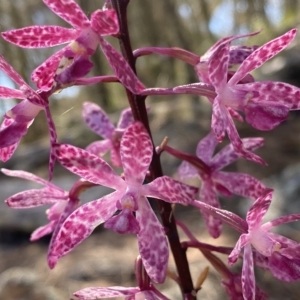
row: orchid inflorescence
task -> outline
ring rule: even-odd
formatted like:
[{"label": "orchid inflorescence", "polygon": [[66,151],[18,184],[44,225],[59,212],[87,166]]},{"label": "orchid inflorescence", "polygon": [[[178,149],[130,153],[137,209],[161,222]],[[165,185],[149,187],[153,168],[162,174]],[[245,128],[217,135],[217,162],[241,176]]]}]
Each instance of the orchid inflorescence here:
[{"label": "orchid inflorescence", "polygon": [[[221,276],[223,285],[230,299],[266,299],[267,295],[255,283],[254,266],[268,270],[279,280],[290,282],[300,279],[299,243],[270,231],[273,227],[300,219],[300,213],[290,214],[265,223],[261,222],[271,203],[273,191],[255,178],[247,174],[222,171],[224,167],[241,158],[264,164],[264,160],[252,151],[263,146],[263,138],[240,138],[232,118],[244,120],[258,130],[271,130],[287,118],[289,110],[300,110],[300,88],[281,82],[258,81],[250,74],[289,45],[295,37],[297,30],[293,29],[261,46],[232,46],[232,41],[244,37],[250,37],[260,32],[222,38],[204,54],[200,56],[179,48],[143,47],[132,52],[124,18],[127,5],[118,0],[106,1],[104,7],[92,13],[90,20],[74,0],[42,0],[54,13],[72,25],[72,29],[55,26],[34,26],[2,32],[1,36],[7,41],[23,48],[41,48],[68,43],[33,71],[31,78],[38,88],[32,89],[4,58],[0,55],[0,69],[17,84],[18,90],[0,86],[0,97],[22,99],[19,103],[5,114],[0,130],[0,160],[5,161],[11,158],[19,143],[40,111],[45,111],[50,134],[49,176],[51,181],[56,160],[65,168],[80,177],[69,191],[65,191],[48,181],[28,172],[1,169],[5,175],[27,179],[42,184],[43,188],[20,192],[6,199],[7,205],[13,208],[29,208],[48,204],[52,205],[47,214],[50,223],[33,231],[31,238],[32,242],[52,232],[48,253],[48,266],[53,269],[60,258],[71,251],[92,233],[99,224],[121,234],[136,234],[139,252],[135,265],[137,287],[91,287],[75,292],[74,296],[82,300],[121,297],[128,299],[168,299],[153,283],[163,283],[167,275],[170,244],[177,268],[177,280],[184,299],[195,299],[199,287],[193,285],[189,271],[184,249],[191,247],[197,247]],[[49,106],[51,95],[70,86],[95,84],[106,82],[118,82],[125,87],[130,107],[122,112],[116,128],[104,110],[94,103],[86,101],[83,106],[83,118],[88,127],[104,139],[93,143],[82,149],[69,144],[59,143]],[[166,142],[156,147],[153,143],[144,100],[149,95],[173,95],[178,94],[194,94],[207,97],[212,106],[211,131],[197,143],[196,156],[170,147]],[[152,54],[164,55],[182,60],[194,67],[199,82],[168,88],[146,88],[136,75],[134,63],[138,57]],[[175,220],[173,208],[175,204],[189,205],[199,210],[199,218],[203,217],[209,234],[216,239],[222,234],[222,224],[226,223],[241,234],[234,247],[217,247],[198,240],[183,223]],[[181,181],[197,176],[202,183],[199,189],[162,174],[159,156],[163,151],[183,161],[177,170]],[[226,198],[234,194],[253,200],[245,219],[229,211],[222,209],[219,200],[219,193]],[[101,75],[93,77],[86,77],[93,67],[90,56],[94,55],[99,45],[115,75]],[[79,196],[85,190],[95,185],[107,186],[115,191],[100,198],[81,205]],[[104,36],[110,36],[120,39],[122,46],[122,55],[105,40]],[[226,133],[231,143],[214,155],[216,147]],[[161,222],[149,203],[149,198],[156,198],[161,212]],[[244,261],[241,274],[232,272],[229,267],[239,260]],[[111,164],[122,169],[122,175],[118,174],[102,156],[111,150]],[[176,225],[181,228],[190,240],[180,243]],[[228,255],[228,266],[217,257],[215,253]]]}]

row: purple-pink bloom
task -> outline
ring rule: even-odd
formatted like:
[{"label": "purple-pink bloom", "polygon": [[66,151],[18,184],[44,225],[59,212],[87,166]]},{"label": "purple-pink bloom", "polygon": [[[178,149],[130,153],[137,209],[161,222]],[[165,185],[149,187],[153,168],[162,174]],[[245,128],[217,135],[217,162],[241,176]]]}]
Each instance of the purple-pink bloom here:
[{"label": "purple-pink bloom", "polygon": [[[0,159],[3,161],[10,159],[17,147],[22,137],[26,134],[29,127],[32,123],[37,115],[41,110],[44,110],[46,114],[48,126],[50,134],[50,144],[56,143],[57,137],[54,123],[52,119],[49,107],[47,95],[44,95],[33,90],[4,58],[4,57],[0,55],[0,69],[19,86],[19,90],[9,88],[0,86],[0,97],[5,98],[11,98],[24,99],[4,115],[4,119],[0,127]],[[49,175],[51,179],[54,166],[55,158],[52,151],[52,147],[51,147],[49,167]]]},{"label": "purple-pink bloom", "polygon": [[235,110],[244,112],[246,121],[255,128],[261,130],[270,130],[287,118],[289,110],[300,108],[300,89],[291,85],[280,82],[263,81],[259,82],[240,82],[253,71],[280,52],[290,44],[295,37],[297,30],[293,29],[285,34],[273,40],[258,48],[245,59],[227,83],[227,75],[230,58],[230,48],[229,43],[221,44],[214,52],[209,59],[208,68],[209,79],[210,83],[214,85],[217,95],[213,102],[212,128],[218,140],[222,141],[226,131],[236,151],[240,153],[246,158],[258,162],[263,163],[262,159],[256,155],[246,150],[239,136],[230,114],[230,110]]},{"label": "purple-pink bloom", "polygon": [[120,141],[125,129],[134,121],[131,109],[129,108],[122,111],[117,127],[113,125],[108,116],[99,106],[93,103],[89,102],[85,102],[83,105],[83,110],[82,112],[84,121],[90,129],[100,136],[104,138],[104,140],[94,142],[87,146],[86,150],[96,155],[104,155],[107,151],[111,150],[111,161],[114,166],[121,167],[120,148]]},{"label": "purple-pink bloom", "polygon": [[[218,142],[213,132],[211,132],[199,142],[196,151],[196,156],[182,153],[167,146],[165,150],[175,156],[184,160],[178,170],[178,174],[181,180],[197,177],[201,178],[201,186],[198,198],[199,200],[217,208],[221,208],[218,198],[218,193],[228,198],[234,194],[249,198],[254,200],[266,193],[266,187],[258,180],[248,174],[231,172],[224,172],[220,170],[238,159],[241,155],[235,152],[232,144],[226,145],[220,152],[213,156],[216,147]],[[222,223],[220,219],[202,211],[209,233],[215,238],[219,237],[221,233]],[[253,151],[263,145],[263,138],[244,138],[243,142],[245,149]]]},{"label": "purple-pink bloom", "polygon": [[50,90],[55,82],[62,86],[71,84],[76,79],[85,76],[91,69],[93,65],[89,57],[95,52],[99,43],[109,63],[120,81],[130,90],[136,93],[144,89],[143,84],[139,81],[130,67],[123,57],[107,42],[101,37],[105,35],[113,35],[119,33],[119,26],[115,10],[109,9],[97,10],[91,14],[91,19],[89,20],[78,4],[73,0],[42,0],[54,13],[74,27],[71,29],[53,25],[35,26],[31,26],[19,29],[10,30],[1,34],[4,39],[14,44],[24,48],[43,48],[69,43],[69,45],[54,54],[35,70],[32,74],[32,80],[36,83],[38,88],[42,90]]},{"label": "purple-pink bloom", "polygon": [[[110,166],[101,158],[83,150],[70,145],[62,144],[55,147],[57,158],[64,167],[88,181],[115,189],[116,191],[99,199],[88,203],[82,206],[69,216],[62,226],[55,240],[53,248],[49,256],[49,267],[54,267],[58,259],[69,252],[91,234],[95,227],[105,222],[105,226],[121,233],[132,233],[137,234],[140,254],[147,273],[153,281],[160,283],[165,280],[169,253],[164,230],[153,211],[146,197],[152,197],[172,203],[188,204],[194,200],[197,189],[186,185],[174,180],[167,176],[162,176],[147,184],[143,185],[153,154],[153,147],[150,137],[141,122],[134,122],[126,129],[121,139],[120,156],[124,171],[124,180],[114,172]],[[117,215],[115,211],[120,211]]]},{"label": "purple-pink bloom", "polygon": [[0,170],[7,176],[17,177],[32,181],[43,185],[43,189],[33,189],[20,192],[11,196],[5,200],[6,203],[9,207],[17,209],[25,209],[45,205],[53,205],[46,212],[49,223],[36,229],[31,235],[30,241],[35,241],[48,234],[53,233],[49,247],[51,250],[53,241],[60,227],[64,221],[79,205],[80,201],[78,197],[80,193],[84,191],[88,187],[92,185],[92,184],[79,179],[68,192],[49,182],[31,173],[23,171],[15,171],[4,169]]},{"label": "purple-pink bloom", "polygon": [[[248,211],[245,224],[248,228],[247,232],[243,233],[240,237],[233,250],[229,256],[228,260],[231,265],[235,263],[239,257],[242,249],[244,247],[243,259],[242,280],[243,294],[245,300],[255,299],[255,290],[254,259],[252,245],[257,253],[255,258],[262,266],[271,270],[274,276],[285,281],[291,281],[300,279],[300,275],[299,266],[300,262],[299,258],[300,244],[294,241],[269,231],[274,227],[286,223],[300,220],[300,214],[292,214],[280,217],[272,221],[262,224],[262,220],[271,203],[272,195],[272,191],[257,199]],[[265,256],[265,262],[263,258]]]}]

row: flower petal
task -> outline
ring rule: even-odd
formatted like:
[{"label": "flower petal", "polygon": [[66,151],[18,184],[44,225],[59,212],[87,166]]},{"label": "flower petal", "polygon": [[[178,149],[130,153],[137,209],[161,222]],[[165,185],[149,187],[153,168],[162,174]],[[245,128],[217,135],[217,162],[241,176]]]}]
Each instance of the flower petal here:
[{"label": "flower petal", "polygon": [[227,111],[223,107],[223,117],[225,118],[226,126],[226,130],[229,138],[236,152],[237,152],[243,157],[247,159],[261,164],[266,165],[265,161],[257,155],[252,152],[247,150],[244,146],[242,141],[239,136],[237,130],[233,121],[231,117]]},{"label": "flower petal", "polygon": [[257,46],[231,46],[230,49],[230,55],[229,64],[232,65],[236,64],[240,64],[253,52],[259,47]]},{"label": "flower petal", "polygon": [[50,136],[50,149],[49,168],[48,170],[49,174],[49,180],[51,180],[52,179],[54,167],[56,159],[56,155],[53,147],[54,145],[57,141],[57,136],[55,127],[50,110],[49,106],[47,105],[44,110],[45,110],[48,126],[48,128]]},{"label": "flower petal", "polygon": [[35,241],[51,233],[53,233],[52,232],[54,228],[56,223],[55,221],[52,221],[47,224],[38,228],[31,234],[30,241]]},{"label": "flower petal", "polygon": [[246,220],[248,224],[249,228],[249,232],[250,231],[255,228],[260,227],[262,220],[266,213],[271,203],[273,191],[269,191],[268,193],[258,198],[252,205],[249,210],[247,214]]},{"label": "flower petal", "polygon": [[[212,171],[219,170],[230,164],[236,160],[240,157],[240,154],[236,152],[232,144],[228,144],[213,157],[210,166]],[[243,138],[242,141],[244,148],[250,151],[253,151],[260,147],[264,145],[264,139],[262,138]]]},{"label": "flower petal", "polygon": [[1,54],[0,56],[0,69],[10,78],[19,86],[26,85],[25,81],[23,79],[15,70],[4,58]]},{"label": "flower petal", "polygon": [[140,231],[138,235],[138,241],[140,254],[145,268],[147,273],[152,280],[157,283],[163,283],[166,277],[166,273],[167,269],[169,253],[168,245],[164,230],[162,226],[159,222],[150,205],[148,201],[145,197],[140,197],[138,205],[138,209],[136,213],[136,217],[139,223],[140,227]]},{"label": "flower petal", "polygon": [[237,260],[239,257],[239,255],[243,247],[247,246],[250,242],[249,235],[247,234],[242,234],[239,238],[235,246],[232,251],[229,255],[228,257],[228,261],[229,265],[233,265]]},{"label": "flower petal", "polygon": [[247,245],[244,249],[243,264],[241,282],[242,280],[242,284],[244,300],[251,300],[256,299],[255,296],[255,283],[254,268],[252,250],[251,245]]},{"label": "flower petal", "polygon": [[134,120],[131,108],[126,109],[122,110],[119,121],[117,125],[117,128],[120,129],[126,129],[130,124],[134,122]]},{"label": "flower petal", "polygon": [[24,179],[39,183],[49,188],[51,188],[61,192],[62,193],[64,193],[64,190],[60,188],[48,181],[31,173],[25,171],[17,170],[10,170],[3,168],[2,167],[1,172],[8,176],[23,178]]},{"label": "flower petal", "polygon": [[219,143],[220,142],[222,141],[225,135],[226,124],[224,118],[222,110],[220,104],[220,100],[221,100],[219,96],[217,96],[214,100],[212,110],[212,115],[211,128],[215,135],[215,136]]},{"label": "flower petal", "polygon": [[179,178],[182,180],[188,179],[196,177],[200,177],[198,169],[193,166],[189,163],[185,161],[183,161],[178,168],[178,170],[177,170]]},{"label": "flower petal", "polygon": [[113,286],[111,287],[104,288],[98,287],[88,287],[74,293],[73,295],[77,297],[81,300],[92,300],[100,298],[112,298],[122,296],[128,296],[133,295],[140,291],[138,288],[132,288],[134,287],[128,288],[117,286]]},{"label": "flower petal", "polygon": [[200,140],[200,141],[197,146],[196,155],[207,164],[210,165],[211,159],[213,155],[215,149],[218,143],[218,142],[215,136],[214,132],[211,131],[207,136]]},{"label": "flower petal", "polygon": [[0,86],[0,98],[11,98],[24,99],[25,97],[22,91],[6,87]]},{"label": "flower petal", "polygon": [[142,184],[144,180],[150,164],[151,162],[153,151],[153,146],[150,138],[144,126],[141,122],[135,122],[130,125],[126,130],[123,135],[121,141],[120,150],[120,154],[125,176],[126,182],[129,184]]},{"label": "flower petal", "polygon": [[59,0],[43,0],[44,3],[56,14],[77,29],[82,29],[90,26],[90,22],[85,14],[77,3],[73,0],[65,0],[63,1]]},{"label": "flower petal", "polygon": [[92,143],[86,147],[86,150],[91,153],[98,156],[102,156],[106,154],[106,152],[112,148],[112,144],[110,140],[102,140],[100,141],[96,141]]},{"label": "flower petal", "polygon": [[244,78],[247,74],[256,69],[273,57],[289,45],[295,37],[298,29],[292,29],[283,35],[274,39],[267,43],[257,49],[247,57],[240,66],[234,76],[230,80],[227,84],[233,85],[237,84],[240,80]]},{"label": "flower petal", "polygon": [[59,231],[53,241],[52,246],[48,253],[48,263],[50,268],[53,268],[56,264],[58,259],[69,252],[89,236],[96,227],[106,221],[110,217],[111,217],[116,210],[116,202],[121,196],[123,192],[117,191],[101,198],[85,204],[80,207],[69,216],[61,226]]},{"label": "flower petal", "polygon": [[274,252],[270,258],[269,257],[268,265],[269,269],[276,278],[282,281],[289,282],[295,281],[300,279],[300,262],[299,257],[296,257],[292,259],[286,257],[282,255],[278,252]]},{"label": "flower petal", "polygon": [[85,122],[90,129],[97,134],[102,137],[106,139],[110,139],[115,129],[115,127],[110,120],[107,114],[97,105],[91,102],[84,102],[83,105],[82,115]]},{"label": "flower petal", "polygon": [[278,226],[282,224],[291,223],[289,222],[299,221],[300,219],[300,214],[291,214],[283,216],[277,218],[262,225],[261,228],[263,228],[265,230],[269,230],[273,227]]},{"label": "flower petal", "polygon": [[143,186],[143,195],[145,196],[152,197],[163,200],[167,202],[172,203],[188,204],[194,201],[195,198],[198,191],[198,188],[187,185],[173,179],[167,176],[163,176],[158,178],[148,184]]},{"label": "flower petal", "polygon": [[22,123],[16,122],[14,121],[11,125],[7,127],[0,130],[0,148],[5,148],[13,145],[20,142],[21,138],[27,133],[27,124],[26,122]]},{"label": "flower petal", "polygon": [[57,202],[58,200],[65,201],[68,199],[68,195],[59,191],[54,190],[45,188],[43,189],[37,189],[27,190],[16,194],[10,197],[5,200],[6,204],[11,207],[20,209],[29,208],[35,207],[47,204],[52,204]]},{"label": "flower petal", "polygon": [[[244,89],[248,91],[253,94],[252,99],[256,102],[265,101],[267,106],[267,102],[275,102],[279,105],[284,105],[291,110],[296,110],[300,108],[300,89],[297,87],[283,82],[263,81],[256,81],[258,82],[247,83],[242,85]],[[258,98],[254,96],[258,94]],[[251,99],[249,102],[251,103]]]},{"label": "flower petal", "polygon": [[11,158],[19,144],[19,142],[16,143],[10,146],[2,148],[0,148],[0,160],[4,162],[5,162]]},{"label": "flower petal", "polygon": [[31,75],[31,80],[36,84],[38,88],[44,91],[47,91],[51,89],[53,85],[54,81],[54,77],[57,70],[59,66],[59,64],[65,52],[69,47],[70,46],[68,46],[58,51],[50,57],[34,70]]},{"label": "flower petal", "polygon": [[100,42],[100,46],[109,64],[113,70],[115,74],[123,85],[134,94],[138,94],[143,91],[145,87],[138,78],[122,55],[117,51],[107,42],[103,38],[99,37]]},{"label": "flower petal", "polygon": [[27,48],[41,48],[50,47],[61,44],[69,42],[77,38],[78,33],[75,29],[70,29],[58,26],[50,26],[46,25],[44,26],[38,25],[40,26],[31,26],[19,29],[16,29],[4,32],[0,35],[7,41],[20,47]]},{"label": "flower petal", "polygon": [[104,160],[84,150],[71,145],[65,144],[56,144],[54,148],[58,161],[67,169],[86,180],[96,184],[103,185],[111,188],[118,189],[124,189],[126,186],[125,182],[112,169]]},{"label": "flower petal", "polygon": [[209,60],[208,65],[208,69],[209,79],[210,83],[214,86],[217,92],[222,90],[225,86],[227,83],[227,74],[229,62],[229,43],[226,43],[219,47],[213,54]]},{"label": "flower petal", "polygon": [[265,194],[267,190],[266,186],[258,180],[248,174],[241,173],[225,172],[217,172],[213,175],[213,179],[227,188],[228,190],[234,194],[249,198],[255,200],[259,197]]},{"label": "flower petal", "polygon": [[[213,183],[209,180],[204,180],[200,189],[199,197],[200,199],[199,200],[212,206],[217,208],[221,208],[219,203],[218,198],[214,189]],[[201,214],[202,213],[205,220],[206,225],[210,235],[214,238],[218,238],[220,236],[222,227],[222,221],[219,219],[203,210],[201,210]]]},{"label": "flower petal", "polygon": [[109,10],[97,10],[91,14],[91,26],[94,31],[100,35],[110,35],[117,34],[119,31],[119,27],[117,15],[115,11],[116,10],[111,9]]},{"label": "flower petal", "polygon": [[249,102],[244,108],[245,115],[246,121],[256,129],[266,131],[271,130],[287,119],[288,115],[290,109],[285,105],[275,102],[277,100],[271,101],[265,101],[260,98],[265,98],[265,96],[259,98],[261,99],[255,99],[258,101],[253,101]]}]

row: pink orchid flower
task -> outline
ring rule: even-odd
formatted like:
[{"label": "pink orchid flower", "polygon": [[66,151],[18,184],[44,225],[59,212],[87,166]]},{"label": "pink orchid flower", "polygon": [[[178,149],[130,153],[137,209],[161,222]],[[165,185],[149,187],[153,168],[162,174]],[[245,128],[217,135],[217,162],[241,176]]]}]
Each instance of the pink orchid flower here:
[{"label": "pink orchid flower", "polygon": [[[255,200],[263,194],[265,194],[267,188],[260,181],[249,175],[244,173],[224,172],[220,170],[242,156],[234,151],[233,145],[229,144],[213,157],[213,154],[218,143],[213,132],[210,132],[207,136],[202,139],[198,144],[196,152],[196,156],[180,152],[168,146],[165,147],[165,150],[176,157],[184,160],[178,169],[178,176],[183,180],[195,177],[199,177],[202,183],[199,192],[198,199],[203,202],[215,207],[220,208],[220,204],[218,198],[218,193],[226,197],[230,197],[234,194],[249,198]],[[213,216],[202,211],[209,233],[215,238],[219,237],[221,233],[222,223],[220,219]],[[263,145],[263,138],[245,138],[243,141],[244,147],[248,150],[255,150]]]},{"label": "pink orchid flower", "polygon": [[111,161],[114,166],[121,167],[120,148],[120,141],[125,129],[134,121],[131,109],[124,109],[121,114],[117,127],[114,126],[105,112],[97,105],[88,101],[83,104],[83,118],[88,127],[93,131],[100,136],[104,138],[104,140],[94,142],[87,146],[86,150],[96,155],[103,156],[107,151],[111,150]]},{"label": "pink orchid flower", "polygon": [[208,69],[210,83],[214,85],[217,95],[213,102],[212,128],[218,140],[222,141],[226,131],[236,151],[240,153],[246,158],[260,163],[264,163],[262,159],[256,155],[246,150],[239,136],[230,114],[230,110],[244,111],[247,122],[257,129],[262,130],[270,130],[287,118],[289,110],[300,108],[300,89],[286,83],[266,81],[245,83],[241,82],[250,72],[256,69],[273,57],[289,45],[295,37],[297,30],[293,29],[285,34],[273,40],[258,48],[245,59],[227,83],[227,72],[229,64],[230,50],[229,43],[222,44],[212,55],[209,60]]},{"label": "pink orchid flower", "polygon": [[143,90],[144,86],[137,78],[123,57],[108,43],[101,37],[105,35],[113,35],[119,33],[119,25],[115,11],[111,9],[97,10],[91,14],[91,19],[90,21],[77,3],[73,0],[43,0],[44,3],[57,15],[74,27],[71,29],[58,26],[30,26],[25,28],[10,30],[1,34],[4,39],[18,46],[25,48],[41,48],[50,47],[67,43],[71,43],[53,55],[35,70],[32,74],[32,79],[41,90],[50,90],[55,82],[63,86],[68,86],[76,79],[85,76],[91,69],[93,65],[89,57],[94,53],[99,43],[108,61],[121,83],[134,93]]},{"label": "pink orchid flower", "polygon": [[[9,88],[0,86],[0,98],[11,98],[24,99],[4,115],[4,119],[0,127],[0,160],[5,161],[11,158],[21,139],[26,134],[29,127],[32,123],[37,115],[41,110],[44,110],[46,114],[48,126],[50,134],[50,140],[51,146],[57,139],[57,137],[54,123],[52,119],[49,107],[47,95],[35,91],[31,88],[5,59],[0,54],[0,69],[19,86],[19,90]],[[49,173],[50,179],[52,176],[55,160],[52,150],[50,151]]]},{"label": "pink orchid flower", "polygon": [[52,249],[52,243],[60,227],[64,221],[78,206],[80,201],[78,197],[80,193],[93,184],[79,179],[68,192],[63,190],[57,186],[31,173],[23,171],[14,171],[5,169],[1,169],[2,173],[8,176],[17,177],[32,181],[44,185],[44,188],[40,189],[32,189],[15,194],[5,200],[6,204],[12,208],[19,209],[24,209],[51,204],[51,208],[46,211],[49,223],[36,229],[31,235],[30,241],[34,241],[37,240],[46,235],[53,233],[50,244],[49,249]]},{"label": "pink orchid flower", "polygon": [[242,282],[243,292],[245,300],[255,299],[255,293],[254,258],[252,246],[258,254],[255,259],[258,259],[260,255],[262,260],[268,261],[267,266],[277,278],[286,281],[300,280],[299,264],[300,264],[299,258],[300,244],[294,241],[269,231],[273,228],[278,225],[295,221],[300,220],[300,214],[292,214],[280,217],[272,221],[262,224],[262,220],[271,203],[272,195],[272,191],[263,196],[257,199],[251,207],[247,214],[246,220],[247,232],[242,234],[228,258],[229,264],[234,264],[239,257],[242,248],[244,248],[243,257]]},{"label": "pink orchid flower", "polygon": [[192,205],[220,219],[242,234],[231,253],[229,254],[228,261],[230,265],[234,264],[241,255],[242,249],[244,247],[243,256],[243,264],[241,282],[242,280],[242,289],[244,300],[250,300],[257,299],[260,294],[256,295],[255,279],[254,272],[254,264],[272,272],[275,277],[283,281],[290,282],[295,281],[300,279],[300,262],[299,258],[300,244],[283,236],[270,232],[273,227],[283,224],[300,220],[300,214],[292,214],[280,217],[272,221],[262,224],[262,219],[270,205],[273,191],[269,192],[258,198],[251,207],[247,214],[246,221],[231,212],[213,207],[201,201],[194,201]]},{"label": "pink orchid flower", "polygon": [[[163,282],[166,276],[167,265],[169,252],[164,230],[153,211],[146,197],[152,197],[172,203],[188,204],[194,199],[197,189],[186,185],[174,180],[167,176],[160,177],[145,185],[143,183],[151,161],[153,152],[153,147],[150,137],[141,122],[135,122],[128,127],[122,136],[120,150],[120,154],[123,167],[125,180],[118,176],[104,160],[86,151],[70,145],[57,145],[56,150],[57,158],[64,167],[88,181],[115,189],[116,191],[97,200],[87,203],[79,208],[67,218],[56,237],[53,248],[49,255],[48,260],[50,267],[54,267],[58,259],[70,251],[91,234],[95,227],[105,222],[105,227],[110,228],[119,233],[132,233],[137,234],[140,254],[147,272],[152,280],[159,283]],[[119,214],[113,215],[119,210]]]}]

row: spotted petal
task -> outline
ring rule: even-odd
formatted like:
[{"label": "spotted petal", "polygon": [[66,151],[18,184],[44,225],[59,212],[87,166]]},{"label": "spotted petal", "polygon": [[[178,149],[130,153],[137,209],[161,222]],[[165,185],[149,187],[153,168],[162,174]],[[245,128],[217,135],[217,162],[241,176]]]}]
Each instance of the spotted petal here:
[{"label": "spotted petal", "polygon": [[140,231],[138,234],[138,241],[140,254],[145,268],[149,276],[154,282],[159,283],[165,282],[169,253],[169,251],[166,237],[162,226],[159,222],[150,205],[148,201],[145,197],[141,197],[138,204],[139,208],[136,213],[136,218],[139,223],[140,227]]},{"label": "spotted petal", "polygon": [[[212,182],[207,180],[206,180],[201,183],[203,184],[202,185],[200,191],[200,201],[201,201],[210,205],[217,208],[221,208]],[[222,227],[222,221],[219,219],[208,213],[204,211],[201,211],[204,217],[207,228],[209,232],[212,237],[217,238],[220,236]]]},{"label": "spotted petal", "polygon": [[[221,150],[213,157],[211,161],[210,166],[213,171],[218,170],[219,170],[230,164],[236,160],[240,157],[240,154],[236,152],[232,144],[229,144]],[[254,151],[256,149],[264,145],[264,139],[262,138],[243,138],[242,141],[244,148],[250,151]]]},{"label": "spotted petal", "polygon": [[122,55],[117,51],[107,42],[103,38],[99,37],[100,43],[101,48],[115,74],[123,85],[134,94],[138,94],[143,91],[145,87],[138,78]]},{"label": "spotted petal", "polygon": [[167,176],[163,176],[156,179],[148,184],[143,186],[143,194],[146,196],[152,197],[163,200],[167,202],[172,203],[188,204],[194,201],[198,188],[192,187],[175,180]]},{"label": "spotted petal", "polygon": [[4,162],[5,162],[11,158],[18,146],[19,142],[16,143],[10,146],[6,147],[0,149],[0,160]]},{"label": "spotted petal", "polygon": [[248,234],[242,234],[239,238],[234,248],[228,257],[228,261],[229,265],[233,265],[237,260],[242,249],[244,247],[248,244],[250,243],[249,237]]},{"label": "spotted petal", "polygon": [[31,80],[36,83],[37,87],[42,90],[46,90],[44,91],[50,90],[53,85],[54,79],[54,77],[64,53],[68,48],[70,46],[67,46],[57,52],[51,56],[33,71],[31,75]]},{"label": "spotted petal", "polygon": [[112,144],[110,140],[102,140],[100,141],[96,141],[92,143],[86,147],[86,150],[91,153],[98,156],[103,156],[108,150],[112,149]]},{"label": "spotted petal", "polygon": [[296,35],[298,29],[292,29],[283,35],[270,41],[257,49],[247,57],[240,66],[234,76],[229,80],[228,84],[232,85],[236,84],[249,73],[253,71],[259,67],[267,61],[276,55],[285,48],[292,42]]},{"label": "spotted petal", "polygon": [[53,232],[54,226],[55,228],[56,223],[55,221],[51,221],[51,222],[45,225],[38,228],[32,232],[30,239],[30,241],[35,241]]},{"label": "spotted petal", "polygon": [[91,26],[94,31],[100,35],[110,35],[117,34],[119,31],[119,26],[117,16],[115,10],[96,10],[91,16]]},{"label": "spotted petal", "polygon": [[113,125],[108,116],[99,106],[91,102],[84,102],[83,105],[82,115],[85,122],[91,130],[102,137],[107,139],[111,138],[112,135],[115,129],[114,125]]},{"label": "spotted petal", "polygon": [[126,109],[122,110],[120,118],[118,123],[117,126],[118,129],[126,129],[130,124],[134,122],[134,120],[131,108]]},{"label": "spotted petal", "polygon": [[24,99],[24,97],[25,97],[23,92],[19,90],[13,89],[6,87],[0,86],[0,98],[9,98]]},{"label": "spotted petal", "polygon": [[218,95],[214,100],[213,105],[212,119],[211,124],[211,128],[215,135],[215,136],[219,143],[220,142],[222,141],[225,135],[226,124],[224,118],[220,104],[220,99]]},{"label": "spotted petal", "polygon": [[127,128],[123,135],[121,140],[120,153],[122,163],[126,180],[128,184],[142,184],[144,180],[150,164],[151,162],[153,151],[153,146],[149,136],[146,130],[141,122],[135,122]]},{"label": "spotted petal", "polygon": [[0,69],[10,78],[19,86],[26,85],[25,81],[23,79],[15,70],[4,58],[1,54],[0,56]]},{"label": "spotted petal", "polygon": [[128,288],[117,286],[113,286],[111,287],[104,288],[98,287],[88,287],[74,293],[74,296],[78,297],[81,300],[92,300],[100,298],[113,298],[123,296],[128,296],[133,295],[141,291],[137,288]]},{"label": "spotted petal", "polygon": [[77,3],[73,0],[63,0],[65,1],[57,0],[43,0],[43,1],[52,11],[63,19],[77,29],[82,29],[90,26],[90,22],[85,14]]},{"label": "spotted petal", "polygon": [[45,188],[43,189],[39,189],[27,190],[16,194],[6,199],[5,201],[7,205],[13,208],[20,208],[18,209],[26,208],[30,208],[39,206],[47,204],[51,204],[55,203],[59,200],[67,200],[68,196],[64,192],[60,192],[59,190]]},{"label": "spotted petal", "polygon": [[268,193],[258,198],[253,204],[248,211],[246,219],[249,226],[249,231],[260,226],[263,218],[265,215],[271,203],[272,197],[273,192],[268,192]]},{"label": "spotted petal", "polygon": [[254,270],[253,257],[252,252],[251,245],[247,245],[244,249],[243,263],[242,274],[242,279],[241,277],[243,292],[244,300],[251,300],[255,299],[255,281]]},{"label": "spotted petal", "polygon": [[78,33],[77,30],[64,28],[59,26],[40,26],[31,26],[19,29],[16,29],[4,32],[0,35],[7,41],[20,47],[27,48],[40,48],[49,47],[69,42],[77,38]]},{"label": "spotted petal", "polygon": [[11,125],[5,128],[1,128],[0,133],[0,148],[5,148],[11,146],[12,146],[20,141],[23,136],[27,133],[27,124],[26,122],[22,123],[19,123],[14,121]]},{"label": "spotted petal", "polygon": [[123,192],[115,191],[117,192],[112,193],[97,200],[84,204],[72,213],[65,221],[60,228],[52,244],[52,248],[49,250],[48,257],[48,263],[51,269],[56,265],[58,259],[69,252],[89,236],[96,227],[106,221],[110,217],[111,217],[116,210],[116,201],[121,198]]},{"label": "spotted petal", "polygon": [[87,151],[68,144],[55,144],[54,147],[57,159],[63,166],[72,172],[90,182],[97,184],[102,185],[116,189],[124,189],[126,186],[125,182],[120,178],[104,160],[92,154]]},{"label": "spotted petal", "polygon": [[266,187],[260,181],[253,177],[248,174],[228,172],[219,172],[214,175],[214,180],[226,187],[228,190],[234,194],[249,198],[255,200],[266,193]]},{"label": "spotted petal", "polygon": [[217,91],[222,90],[224,90],[223,89],[227,83],[227,74],[229,62],[229,43],[228,43],[219,47],[212,56],[209,61],[208,66],[209,79],[211,84],[215,87]]},{"label": "spotted petal", "polygon": [[[253,99],[257,102],[263,101],[267,102],[271,102],[275,100],[277,104],[285,105],[287,107],[292,110],[296,110],[300,108],[300,89],[294,86],[283,82],[263,81],[258,81],[250,83],[243,84],[243,89],[247,90],[253,93]],[[254,97],[257,93],[259,97]]]},{"label": "spotted petal", "polygon": [[197,156],[207,164],[209,164],[213,155],[215,149],[218,143],[217,138],[216,140],[215,134],[211,131],[207,136],[200,140],[200,141],[197,146],[196,153]]}]

